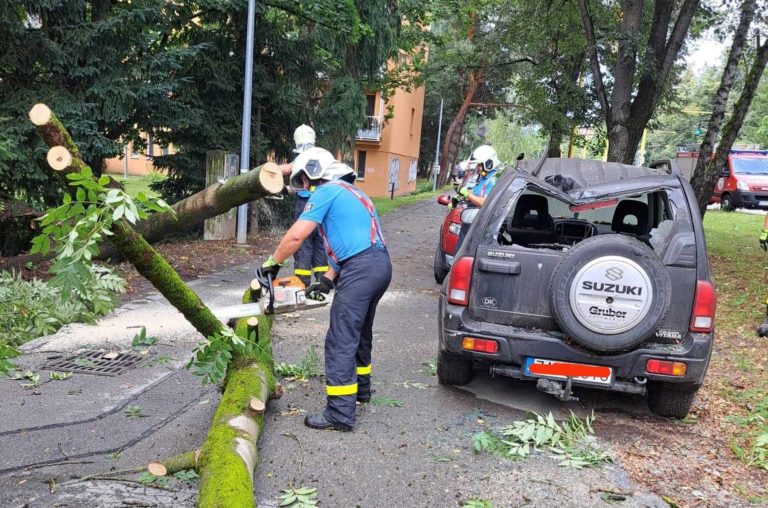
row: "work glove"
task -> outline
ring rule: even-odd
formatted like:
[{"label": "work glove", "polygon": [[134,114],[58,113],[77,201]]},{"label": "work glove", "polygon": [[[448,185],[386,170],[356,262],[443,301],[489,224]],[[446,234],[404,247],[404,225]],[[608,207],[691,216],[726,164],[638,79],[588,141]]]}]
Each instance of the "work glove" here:
[{"label": "work glove", "polygon": [[312,284],[307,288],[305,293],[307,298],[317,301],[326,301],[327,296],[334,287],[334,282],[327,277],[323,276],[318,281]]},{"label": "work glove", "polygon": [[764,229],[763,229],[760,234],[759,241],[761,247],[764,251],[768,251],[768,230]]},{"label": "work glove", "polygon": [[269,275],[276,277],[282,265],[276,262],[276,260],[270,255],[268,259],[262,264],[262,266],[256,269],[256,273],[257,277],[265,281],[267,277]]},{"label": "work glove", "polygon": [[458,195],[459,195],[466,199],[468,196],[470,192],[470,189],[467,187],[463,187],[458,190]]}]

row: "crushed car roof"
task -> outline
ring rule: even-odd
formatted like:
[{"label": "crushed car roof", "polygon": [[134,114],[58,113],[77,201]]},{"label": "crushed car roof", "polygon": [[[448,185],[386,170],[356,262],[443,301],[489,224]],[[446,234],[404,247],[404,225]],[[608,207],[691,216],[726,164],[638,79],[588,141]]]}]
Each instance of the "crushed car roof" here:
[{"label": "crushed car roof", "polygon": [[[543,188],[550,188],[568,196],[572,200],[582,200],[635,190],[642,191],[669,186],[677,179],[664,170],[624,164],[584,159],[548,158],[543,161],[539,160],[530,160],[521,168],[524,174],[542,180]],[[540,163],[541,167],[536,170]]]}]

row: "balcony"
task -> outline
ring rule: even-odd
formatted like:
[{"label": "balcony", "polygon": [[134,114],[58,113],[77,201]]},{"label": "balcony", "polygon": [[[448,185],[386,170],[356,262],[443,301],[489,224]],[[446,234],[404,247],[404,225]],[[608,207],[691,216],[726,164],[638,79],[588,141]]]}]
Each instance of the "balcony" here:
[{"label": "balcony", "polygon": [[356,136],[356,140],[363,141],[380,142],[381,140],[382,119],[378,116],[366,116],[363,127],[358,130]]}]

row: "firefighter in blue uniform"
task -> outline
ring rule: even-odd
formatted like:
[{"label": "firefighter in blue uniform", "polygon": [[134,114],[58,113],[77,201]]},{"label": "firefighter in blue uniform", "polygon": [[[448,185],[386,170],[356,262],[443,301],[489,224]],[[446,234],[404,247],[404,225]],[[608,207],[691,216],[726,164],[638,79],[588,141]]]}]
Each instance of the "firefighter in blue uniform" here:
[{"label": "firefighter in blue uniform", "polygon": [[[481,207],[484,203],[488,195],[495,185],[503,168],[495,149],[489,145],[481,145],[474,150],[468,162],[468,167],[478,172],[478,178],[476,183],[472,189],[465,187],[458,188],[458,195],[462,197],[466,200],[470,207]],[[459,237],[457,241],[457,251],[461,246],[466,235],[471,225],[466,223],[462,223],[459,233]]]},{"label": "firefighter in blue uniform", "polygon": [[501,163],[494,148],[489,145],[481,145],[474,150],[469,160],[468,167],[477,169],[479,177],[474,187],[470,190],[464,187],[459,190],[459,194],[465,198],[472,206],[481,207],[497,181],[501,170]]},{"label": "firefighter in blue uniform", "polygon": [[[294,273],[307,287],[311,284],[313,274],[317,281],[329,269],[323,241],[317,230],[304,241],[294,255]],[[294,135],[295,148],[293,153],[300,154],[309,149],[314,148],[316,139],[315,132],[310,126],[303,124],[296,128]],[[297,220],[303,211],[311,195],[310,189],[291,189],[295,196],[294,220]],[[291,174],[292,168],[292,162],[279,166],[285,176]]]},{"label": "firefighter in blue uniform", "polygon": [[277,273],[281,265],[314,230],[318,229],[324,240],[331,268],[318,281],[306,289],[308,298],[322,299],[334,288],[335,293],[330,312],[330,323],[325,342],[325,366],[327,401],[325,412],[318,414],[309,414],[304,422],[310,428],[349,431],[354,427],[356,402],[368,402],[371,394],[371,358],[374,318],[378,302],[388,287],[392,276],[392,269],[377,212],[370,199],[353,185],[355,175],[351,168],[328,157],[329,153],[321,148],[313,148],[299,155],[293,163],[290,184],[294,189],[314,189],[304,211],[294,225],[288,230],[275,251],[259,269],[261,275]]}]

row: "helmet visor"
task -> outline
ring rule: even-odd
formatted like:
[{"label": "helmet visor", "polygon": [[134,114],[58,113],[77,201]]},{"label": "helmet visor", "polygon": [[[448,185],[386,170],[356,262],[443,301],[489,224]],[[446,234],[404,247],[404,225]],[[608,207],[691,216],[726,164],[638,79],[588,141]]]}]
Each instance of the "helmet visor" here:
[{"label": "helmet visor", "polygon": [[315,159],[311,159],[307,161],[305,166],[304,171],[310,180],[314,180],[319,179],[323,172],[323,169],[319,160]]}]

